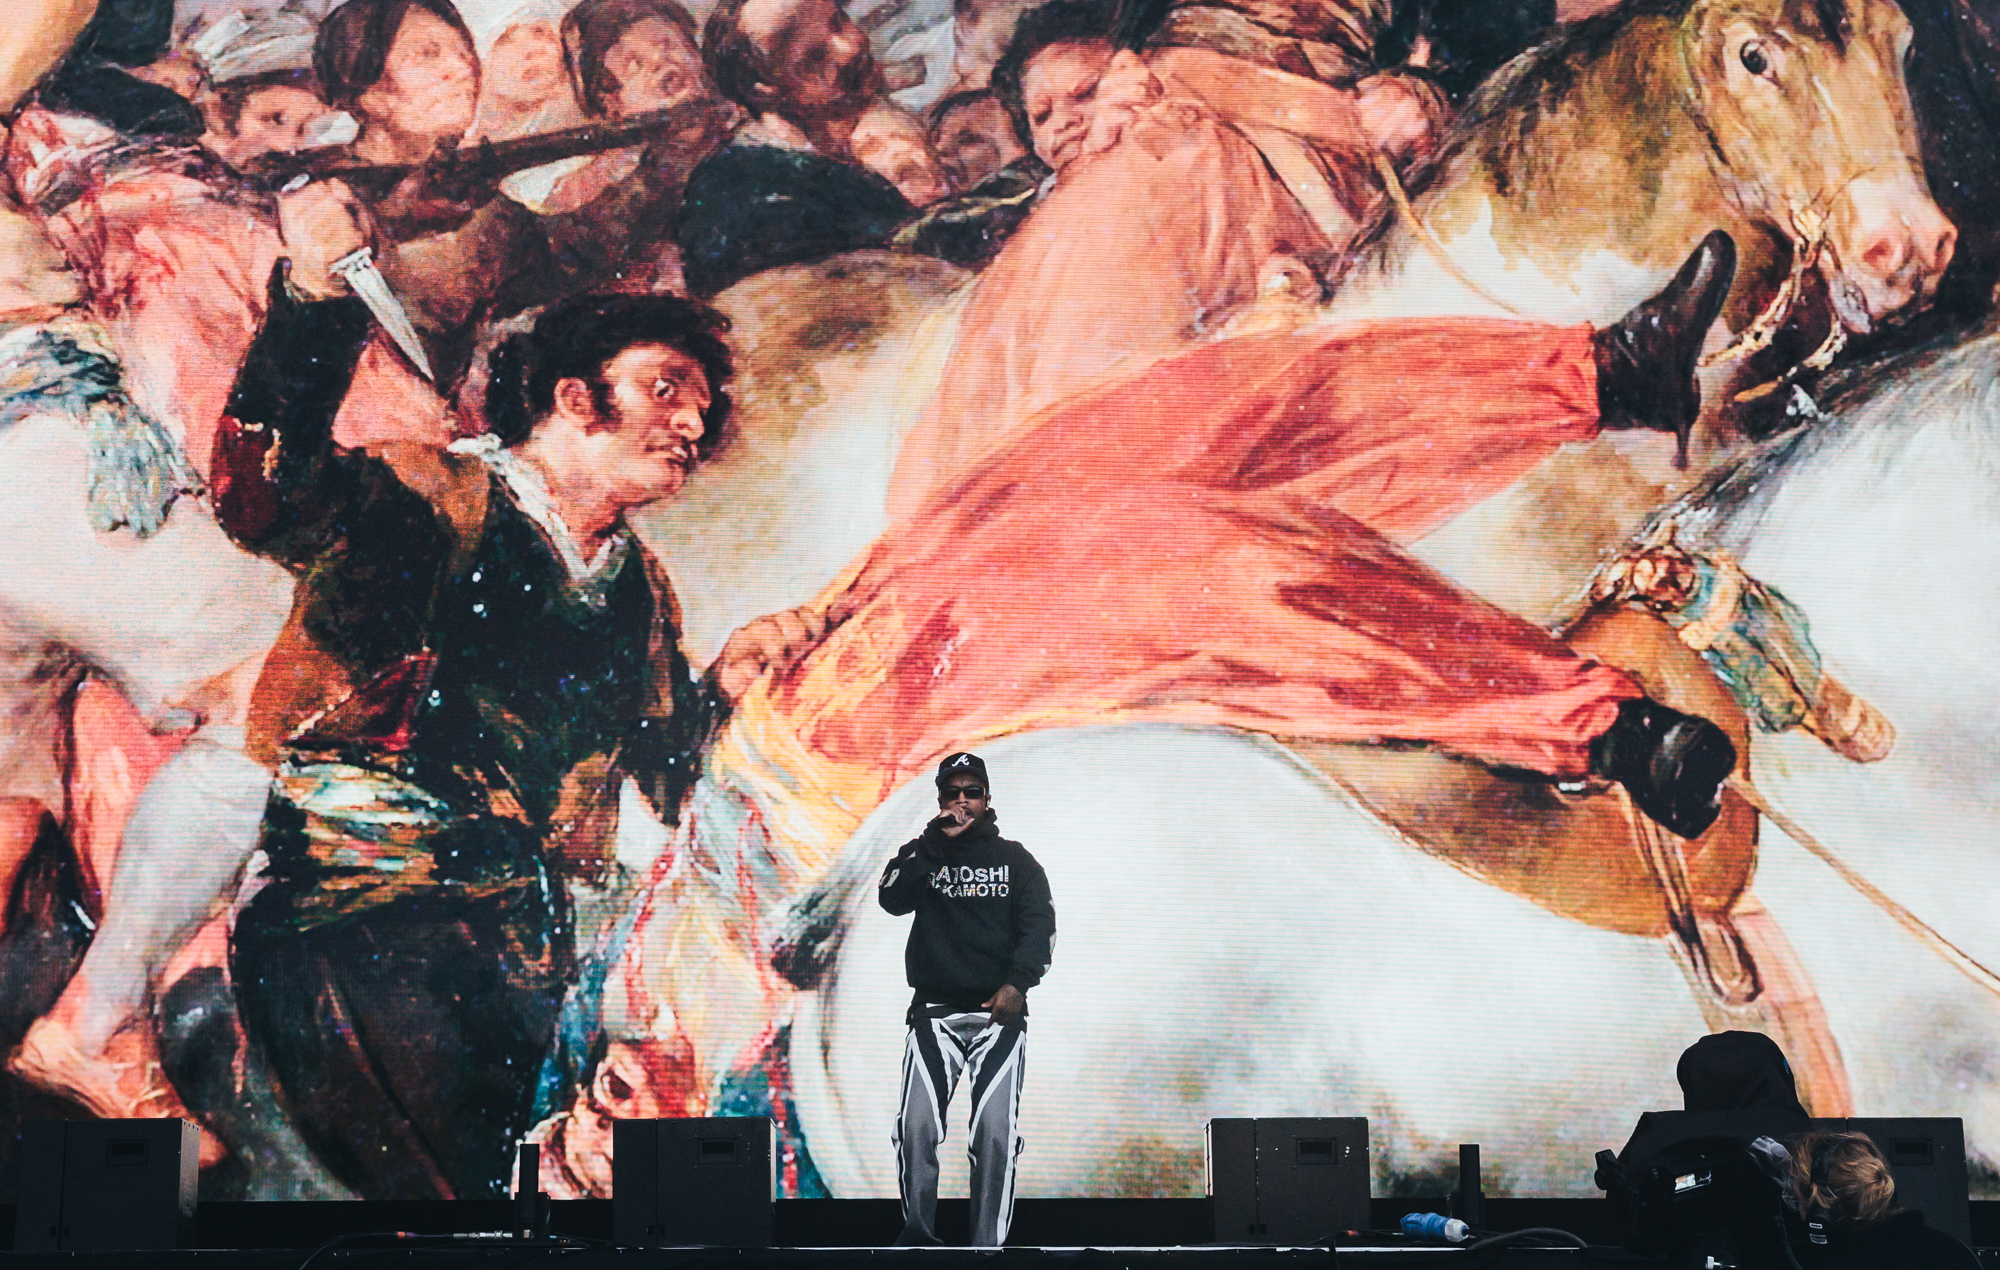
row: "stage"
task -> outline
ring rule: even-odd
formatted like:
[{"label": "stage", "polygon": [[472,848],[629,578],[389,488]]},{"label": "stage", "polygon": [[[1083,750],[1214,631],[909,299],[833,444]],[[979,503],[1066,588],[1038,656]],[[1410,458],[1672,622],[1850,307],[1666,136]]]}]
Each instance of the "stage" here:
[{"label": "stage", "polygon": [[[558,1202],[553,1206],[552,1243],[452,1239],[453,1234],[500,1231],[514,1213],[508,1202],[210,1202],[199,1207],[194,1249],[173,1252],[0,1254],[5,1270],[152,1270],[298,1270],[313,1252],[312,1270],[810,1270],[1323,1270],[1327,1267],[1503,1266],[1518,1267],[1638,1266],[1657,1264],[1617,1250],[1600,1200],[1488,1199],[1485,1226],[1496,1231],[1548,1225],[1570,1231],[1597,1245],[1587,1250],[1500,1248],[1477,1252],[1433,1247],[1383,1246],[1393,1241],[1363,1236],[1333,1250],[1212,1245],[1209,1203],[1206,1199],[1022,1199],[1007,1248],[887,1248],[901,1226],[896,1200],[778,1200],[774,1249],[621,1249],[610,1246],[611,1204],[607,1201]],[[1421,1200],[1375,1199],[1370,1220],[1378,1230],[1390,1231],[1405,1212],[1443,1211],[1443,1204]],[[968,1225],[965,1200],[940,1202],[939,1227],[946,1240],[963,1240]],[[1987,1245],[2000,1225],[2000,1202],[1973,1204],[1975,1243]],[[14,1206],[0,1204],[0,1239],[13,1240]],[[1988,1249],[1980,1259],[2000,1270],[2000,1250]],[[408,1231],[400,1241],[368,1232]]]},{"label": "stage", "polygon": [[[1007,1248],[993,1251],[955,1248],[862,1249],[794,1248],[763,1250],[691,1249],[638,1250],[583,1246],[538,1249],[517,1244],[449,1249],[387,1248],[328,1249],[312,1259],[310,1270],[592,1270],[1254,1270],[1326,1270],[1326,1266],[1400,1267],[1501,1264],[1511,1267],[1647,1266],[1658,1264],[1613,1250],[1559,1251],[1498,1250],[1472,1254],[1446,1249],[1340,1249],[1204,1248]],[[0,1263],[12,1267],[62,1267],[73,1270],[302,1270],[303,1252],[191,1251],[174,1253],[96,1253],[8,1254]]]}]

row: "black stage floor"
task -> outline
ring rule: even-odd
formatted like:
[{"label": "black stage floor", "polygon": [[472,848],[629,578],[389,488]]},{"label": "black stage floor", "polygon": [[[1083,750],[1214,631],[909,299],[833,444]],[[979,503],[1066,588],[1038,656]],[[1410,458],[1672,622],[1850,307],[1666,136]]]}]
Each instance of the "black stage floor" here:
[{"label": "black stage floor", "polygon": [[1223,1248],[1005,1248],[1000,1250],[792,1248],[762,1250],[573,1248],[560,1250],[512,1246],[487,1248],[427,1249],[332,1249],[318,1254],[306,1268],[304,1252],[190,1251],[167,1253],[86,1253],[0,1254],[0,1266],[60,1270],[475,1270],[1327,1270],[1332,1266],[1374,1268],[1500,1265],[1512,1270],[1574,1270],[1586,1266],[1644,1267],[1658,1264],[1615,1251],[1502,1251],[1469,1255],[1459,1250]]},{"label": "black stage floor", "polygon": [[[434,1236],[510,1227],[514,1210],[510,1201],[411,1202],[203,1202],[198,1209],[195,1247],[215,1249],[310,1249],[335,1236],[371,1231],[405,1231]],[[1215,1236],[1208,1199],[1022,1199],[1017,1202],[1008,1245],[1023,1248],[1179,1248],[1209,1244]],[[774,1215],[774,1242],[782,1248],[887,1248],[902,1228],[900,1206],[895,1199],[777,1200]],[[1496,1230],[1555,1225],[1597,1243],[1615,1238],[1600,1201],[1489,1199],[1485,1224]],[[552,1233],[603,1244],[612,1238],[612,1203],[603,1199],[553,1203]],[[1444,1202],[1415,1199],[1373,1200],[1371,1226],[1392,1231],[1406,1212],[1445,1212]],[[937,1230],[947,1244],[963,1243],[969,1236],[969,1213],[965,1199],[940,1199]],[[13,1205],[0,1203],[0,1249],[10,1248],[14,1227]]]},{"label": "black stage floor", "polygon": [[[1588,1250],[1494,1249],[1484,1252],[1415,1247],[1263,1248],[1213,1246],[1209,1203],[1203,1199],[1023,1200],[1006,1249],[888,1248],[901,1224],[895,1200],[784,1200],[776,1205],[776,1249],[617,1249],[610,1247],[611,1204],[604,1200],[554,1204],[552,1243],[454,1241],[449,1234],[500,1229],[511,1223],[512,1205],[505,1202],[413,1203],[209,1203],[201,1206],[193,1251],[135,1253],[0,1253],[0,1270],[297,1270],[311,1256],[311,1270],[1300,1270],[1493,1265],[1512,1268],[1654,1265],[1607,1246],[1613,1238],[1601,1200],[1488,1200],[1485,1225],[1494,1231],[1553,1225],[1601,1245]],[[1386,1231],[1406,1212],[1443,1210],[1424,1200],[1377,1200],[1370,1221]],[[2000,1202],[1974,1204],[1973,1227],[1976,1244],[2000,1243]],[[965,1238],[968,1218],[964,1200],[940,1202],[939,1231],[949,1241]],[[0,1203],[0,1241],[12,1245],[14,1207]],[[407,1231],[419,1237],[398,1241],[366,1235],[370,1232]],[[2000,1270],[2000,1250],[1982,1250],[1981,1261]]]}]

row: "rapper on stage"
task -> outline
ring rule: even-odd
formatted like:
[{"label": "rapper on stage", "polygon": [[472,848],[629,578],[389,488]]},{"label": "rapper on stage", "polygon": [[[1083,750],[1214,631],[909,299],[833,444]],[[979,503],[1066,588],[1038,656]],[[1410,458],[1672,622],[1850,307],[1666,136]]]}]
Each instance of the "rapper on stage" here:
[{"label": "rapper on stage", "polygon": [[909,1008],[900,1105],[894,1133],[905,1225],[899,1244],[935,1244],[939,1144],[944,1135],[944,1116],[962,1076],[971,1076],[968,1140],[973,1245],[1004,1244],[1013,1208],[1028,993],[1049,969],[1056,923],[1046,874],[1024,846],[999,835],[983,759],[964,751],[945,757],[936,774],[940,812],[886,867],[879,888],[880,904],[891,914],[915,913],[906,949],[906,971],[914,996]]}]

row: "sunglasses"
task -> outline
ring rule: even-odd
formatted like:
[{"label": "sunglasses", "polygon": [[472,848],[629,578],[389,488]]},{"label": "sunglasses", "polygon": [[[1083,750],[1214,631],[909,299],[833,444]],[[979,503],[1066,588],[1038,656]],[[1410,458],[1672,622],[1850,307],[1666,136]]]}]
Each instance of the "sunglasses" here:
[{"label": "sunglasses", "polygon": [[949,803],[963,797],[973,800],[983,799],[986,795],[985,789],[979,785],[950,786],[940,791],[939,800],[941,804]]}]

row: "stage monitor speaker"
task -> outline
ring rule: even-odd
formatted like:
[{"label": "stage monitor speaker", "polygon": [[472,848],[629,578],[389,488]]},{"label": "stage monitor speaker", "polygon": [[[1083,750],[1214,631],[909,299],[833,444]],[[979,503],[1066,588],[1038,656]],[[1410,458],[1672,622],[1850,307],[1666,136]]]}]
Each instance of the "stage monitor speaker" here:
[{"label": "stage monitor speaker", "polygon": [[1893,1118],[1861,1117],[1844,1119],[1815,1119],[1812,1126],[1822,1132],[1861,1132],[1871,1138],[1886,1157],[1896,1184],[1895,1202],[1901,1207],[1923,1211],[1926,1224],[1970,1245],[1969,1183],[1965,1157],[1963,1123],[1960,1118]]},{"label": "stage monitor speaker", "polygon": [[632,1247],[693,1246],[770,1247],[772,1242],[775,1189],[774,1126],[767,1116],[615,1121],[613,1128],[613,1219],[615,1243]]},{"label": "stage monitor speaker", "polygon": [[199,1127],[189,1121],[166,1119],[27,1121],[22,1126],[15,1238],[15,1251],[143,1251],[176,1249],[192,1242],[198,1190]]},{"label": "stage monitor speaker", "polygon": [[1341,1231],[1365,1229],[1369,1224],[1370,1175],[1367,1119],[1351,1118],[1292,1118],[1218,1119],[1208,1122],[1206,1148],[1207,1189],[1212,1202],[1215,1238],[1218,1242],[1299,1245],[1319,1244]]}]

